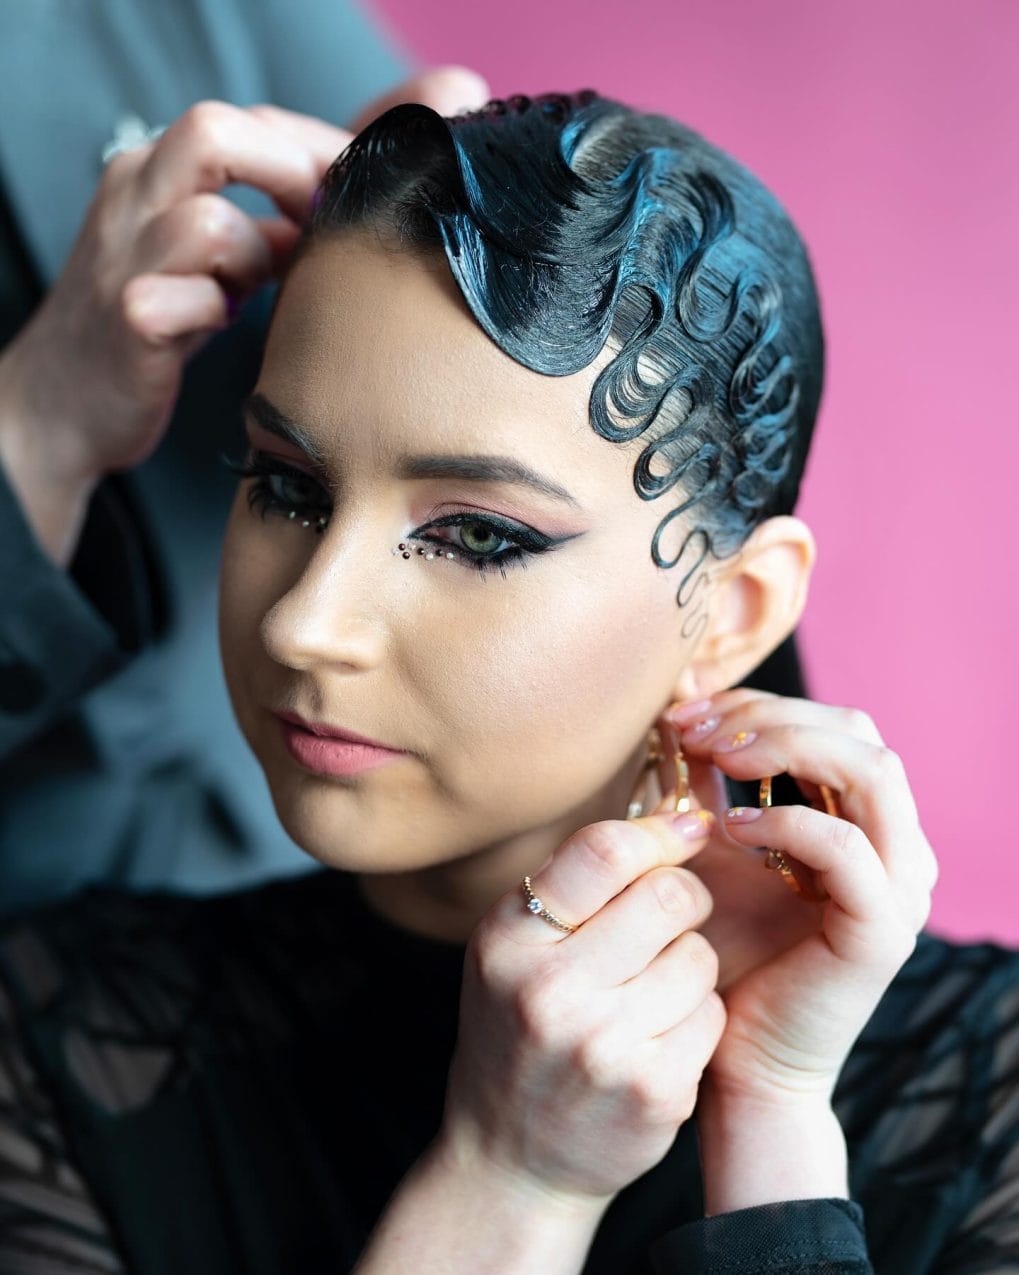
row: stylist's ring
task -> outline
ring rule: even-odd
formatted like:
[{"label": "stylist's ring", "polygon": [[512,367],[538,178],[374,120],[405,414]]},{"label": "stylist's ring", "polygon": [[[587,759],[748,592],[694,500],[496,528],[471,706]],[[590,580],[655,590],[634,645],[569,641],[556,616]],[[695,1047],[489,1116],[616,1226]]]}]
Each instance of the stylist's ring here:
[{"label": "stylist's ring", "polygon": [[567,933],[575,931],[578,927],[563,921],[545,908],[541,901],[532,891],[530,876],[524,876],[522,886],[528,911],[538,916],[560,931]]}]

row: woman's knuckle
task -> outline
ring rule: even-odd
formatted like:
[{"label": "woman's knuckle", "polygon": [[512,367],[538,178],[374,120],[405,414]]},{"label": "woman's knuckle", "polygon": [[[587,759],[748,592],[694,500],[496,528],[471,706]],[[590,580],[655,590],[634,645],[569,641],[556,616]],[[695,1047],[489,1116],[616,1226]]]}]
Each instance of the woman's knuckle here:
[{"label": "woman's knuckle", "polygon": [[504,955],[504,946],[500,941],[498,930],[494,924],[483,919],[475,929],[467,948],[467,959],[472,970],[483,986],[494,987],[502,984],[505,977],[506,963]]},{"label": "woman's knuckle", "polygon": [[834,855],[840,859],[852,863],[868,852],[870,848],[863,832],[854,824],[842,819],[833,821],[829,833],[831,840],[831,849]]},{"label": "woman's knuckle", "polygon": [[585,829],[578,843],[579,852],[594,870],[613,879],[624,877],[628,879],[632,873],[635,859],[633,838],[627,835],[627,828],[614,823],[603,822],[593,824]]},{"label": "woman's knuckle", "polygon": [[717,977],[719,962],[717,951],[707,938],[700,931],[692,930],[682,935],[679,941],[683,948],[686,958],[694,965],[710,974],[712,984]]},{"label": "woman's knuckle", "polygon": [[847,706],[840,710],[842,723],[845,730],[849,734],[868,741],[879,741],[880,736],[872,716],[864,710],[854,706]]},{"label": "woman's knuckle", "polygon": [[573,1061],[578,1071],[590,1087],[601,1092],[609,1092],[620,1089],[626,1083],[619,1051],[603,1032],[591,1032],[581,1037],[575,1044],[573,1051]]},{"label": "woman's knuckle", "polygon": [[659,1074],[638,1074],[631,1079],[627,1087],[630,1103],[635,1108],[643,1122],[651,1125],[675,1123],[682,1089],[673,1076],[665,1077]]},{"label": "woman's knuckle", "polygon": [[648,874],[649,885],[661,910],[667,914],[691,917],[696,916],[702,906],[703,898],[696,888],[691,874],[683,873],[680,869],[662,868]]},{"label": "woman's knuckle", "polygon": [[884,783],[894,780],[899,780],[905,773],[904,765],[898,753],[884,745],[878,745],[871,750],[869,761],[870,768],[875,781],[880,783]]},{"label": "woman's knuckle", "polygon": [[536,982],[529,981],[518,984],[513,991],[511,999],[516,1020],[522,1035],[533,1044],[546,1048],[550,1047],[559,1039],[565,1019],[559,991],[549,979]]}]

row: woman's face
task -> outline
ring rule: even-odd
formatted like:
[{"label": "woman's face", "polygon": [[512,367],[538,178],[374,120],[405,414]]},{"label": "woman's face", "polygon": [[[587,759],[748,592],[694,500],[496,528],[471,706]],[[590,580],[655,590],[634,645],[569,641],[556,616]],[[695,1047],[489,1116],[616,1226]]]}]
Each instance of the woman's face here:
[{"label": "woman's face", "polygon": [[[437,865],[479,851],[527,843],[540,861],[566,835],[595,818],[622,817],[650,725],[674,695],[690,653],[675,598],[677,574],[654,567],[649,548],[664,502],[642,502],[632,486],[633,451],[596,436],[587,419],[588,398],[597,367],[560,379],[531,372],[502,353],[471,318],[442,257],[400,251],[361,231],[318,243],[294,266],[279,300],[247,429],[261,477],[242,480],[230,517],[221,574],[221,644],[228,684],[241,728],[265,771],[281,821],[298,844],[325,863],[361,872],[403,871]],[[380,742],[395,752],[369,756],[376,766],[328,775],[308,753],[315,740],[277,715],[283,712]],[[330,518],[323,534],[313,524],[322,513]]]}]

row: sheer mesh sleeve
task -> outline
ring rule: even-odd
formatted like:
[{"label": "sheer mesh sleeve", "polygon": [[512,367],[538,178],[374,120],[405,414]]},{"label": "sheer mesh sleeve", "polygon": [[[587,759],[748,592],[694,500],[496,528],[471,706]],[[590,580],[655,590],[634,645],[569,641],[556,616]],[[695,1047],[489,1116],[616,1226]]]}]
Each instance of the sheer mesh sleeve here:
[{"label": "sheer mesh sleeve", "polygon": [[[0,1272],[6,1275],[174,1271],[208,1275],[350,1270],[392,1192],[437,1130],[456,1033],[462,951],[396,931],[360,906],[354,883],[338,872],[204,900],[95,891],[0,932],[0,1048]],[[791,1200],[704,1218],[695,1129],[688,1121],[663,1161],[617,1196],[594,1240],[585,1270],[590,1275],[997,1275],[1019,1275],[1019,954],[990,944],[955,945],[924,935],[852,1050],[833,1099],[848,1144],[851,1199]]]},{"label": "sheer mesh sleeve", "polygon": [[104,1220],[70,1160],[50,1101],[39,1082],[20,1040],[13,1007],[0,983],[0,1271],[7,1275],[120,1275],[125,1269],[115,1250]]},{"label": "sheer mesh sleeve", "polygon": [[982,1031],[973,1039],[962,1063],[960,1079],[982,1077],[985,1094],[979,1139],[974,1149],[968,1149],[959,1166],[960,1176],[979,1175],[983,1183],[935,1265],[932,1275],[1019,1275],[1019,981],[1007,982],[981,1019]]}]

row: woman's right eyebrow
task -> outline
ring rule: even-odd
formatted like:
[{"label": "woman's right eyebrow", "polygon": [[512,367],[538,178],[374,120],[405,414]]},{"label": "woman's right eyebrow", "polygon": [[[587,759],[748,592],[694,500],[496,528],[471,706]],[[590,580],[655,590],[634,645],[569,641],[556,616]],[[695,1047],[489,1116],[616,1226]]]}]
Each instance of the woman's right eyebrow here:
[{"label": "woman's right eyebrow", "polygon": [[[486,455],[438,455],[405,456],[398,467],[398,477],[406,479],[450,478],[471,481],[527,486],[541,494],[580,508],[580,504],[571,493],[548,476],[540,474],[513,457]],[[259,392],[254,392],[245,401],[243,411],[257,425],[303,451],[311,461],[325,468],[324,458],[300,425]]]},{"label": "woman's right eyebrow", "polygon": [[325,462],[319,450],[298,423],[288,416],[262,394],[254,391],[245,401],[242,408],[243,414],[260,427],[303,451],[311,461],[324,468]]}]

